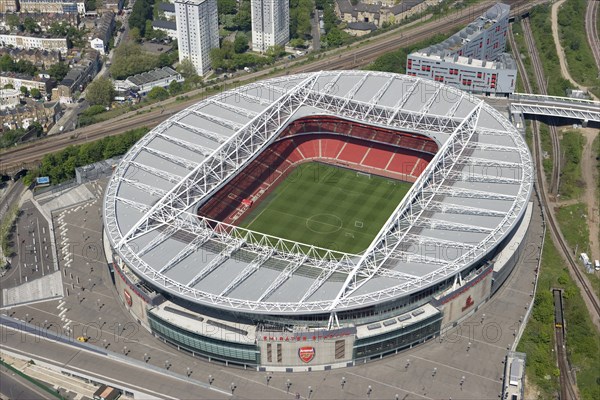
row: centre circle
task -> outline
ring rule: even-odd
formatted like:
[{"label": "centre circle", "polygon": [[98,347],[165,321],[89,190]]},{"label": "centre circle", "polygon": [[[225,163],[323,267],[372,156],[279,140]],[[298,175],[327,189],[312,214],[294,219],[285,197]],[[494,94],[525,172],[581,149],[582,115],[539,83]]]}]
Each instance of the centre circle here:
[{"label": "centre circle", "polygon": [[306,219],[306,227],[311,231],[318,234],[330,234],[339,231],[343,225],[343,221],[337,216],[333,214],[325,213],[316,214]]}]

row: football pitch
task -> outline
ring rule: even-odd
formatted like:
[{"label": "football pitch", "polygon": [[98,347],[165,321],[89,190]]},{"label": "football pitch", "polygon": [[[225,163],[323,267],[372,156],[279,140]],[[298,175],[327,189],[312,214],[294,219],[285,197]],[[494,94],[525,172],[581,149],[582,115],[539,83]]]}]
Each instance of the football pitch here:
[{"label": "football pitch", "polygon": [[245,217],[240,226],[266,234],[337,251],[352,253],[358,253],[365,250],[413,184],[315,162],[311,162],[299,166]]}]

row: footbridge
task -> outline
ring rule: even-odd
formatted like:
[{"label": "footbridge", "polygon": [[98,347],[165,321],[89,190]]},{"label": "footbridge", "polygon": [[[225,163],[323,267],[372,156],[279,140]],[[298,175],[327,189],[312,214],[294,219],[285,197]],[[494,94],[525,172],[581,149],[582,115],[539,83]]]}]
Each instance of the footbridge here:
[{"label": "footbridge", "polygon": [[558,117],[581,120],[584,125],[591,121],[600,123],[600,102],[588,100],[565,97],[540,95],[536,94],[530,94],[514,93],[509,100],[511,114],[519,114]]}]

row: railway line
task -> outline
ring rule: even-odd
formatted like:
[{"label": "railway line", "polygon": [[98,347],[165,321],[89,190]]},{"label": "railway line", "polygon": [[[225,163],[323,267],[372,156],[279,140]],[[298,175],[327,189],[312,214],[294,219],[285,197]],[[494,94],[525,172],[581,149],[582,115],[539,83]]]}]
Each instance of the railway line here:
[{"label": "railway line", "polygon": [[598,9],[600,1],[596,0],[590,0],[587,5],[585,19],[586,35],[594,57],[598,69],[600,69],[600,40],[598,32],[597,24],[598,14]]},{"label": "railway line", "polygon": [[[547,95],[547,82],[545,78],[543,69],[537,48],[533,36],[528,18],[522,20],[523,28],[525,39],[531,59],[533,68],[540,94]],[[548,124],[553,156],[553,164],[548,192],[554,196],[558,195],[560,182],[561,160],[560,143],[557,130],[555,125],[551,123],[552,124]],[[538,133],[539,131],[539,124],[536,122]]]},{"label": "railway line", "polygon": [[[572,276],[575,276],[577,282],[592,308],[589,310],[593,320],[597,320],[600,315],[600,305],[590,286],[589,282],[584,276],[562,235],[551,208],[543,172],[541,141],[538,122],[533,119],[534,141],[532,151],[536,166],[536,182],[546,220],[549,225],[554,241],[559,247],[565,258]],[[571,377],[564,342],[564,325],[562,309],[562,296],[560,302],[560,312],[556,314],[555,326],[558,364],[561,372],[560,380],[561,384],[561,399],[578,399]],[[510,29],[509,39],[519,73],[523,79],[525,90],[531,93],[531,85],[513,36]],[[535,57],[530,49],[535,74],[541,91],[546,92],[543,72],[539,63],[539,57]],[[524,32],[531,32],[528,20],[523,20]],[[553,169],[556,168],[556,157]],[[528,41],[528,49],[529,47],[532,43]]]},{"label": "railway line", "polygon": [[[450,14],[439,19],[424,23],[413,28],[395,30],[377,37],[371,42],[362,42],[352,45],[343,55],[339,55],[339,49],[324,54],[322,58],[307,65],[301,61],[291,64],[286,70],[273,74],[268,70],[235,77],[231,82],[240,84],[263,77],[270,73],[273,76],[323,70],[359,68],[368,64],[383,54],[411,45],[428,38],[434,33],[448,32],[457,27],[466,24],[489,8],[496,1],[486,0],[456,14]],[[20,169],[35,165],[46,153],[60,150],[70,145],[80,144],[107,136],[118,134],[128,130],[144,126],[153,127],[169,116],[197,102],[198,98],[175,103],[172,99],[153,105],[155,109],[135,111],[105,122],[48,137],[27,145],[18,146],[0,153],[0,172],[4,173],[15,172]],[[512,8],[511,15],[521,15],[535,5],[547,2],[547,0],[507,0]],[[191,97],[203,93],[199,89],[186,94]],[[156,108],[162,105],[162,109]]]},{"label": "railway line", "polygon": [[566,349],[566,342],[565,338],[566,334],[566,328],[563,313],[563,306],[562,289],[553,289],[553,293],[555,313],[555,342],[558,365],[560,370],[565,372],[560,374],[560,399],[569,400],[577,400],[579,398],[568,374],[570,369],[567,358]]}]

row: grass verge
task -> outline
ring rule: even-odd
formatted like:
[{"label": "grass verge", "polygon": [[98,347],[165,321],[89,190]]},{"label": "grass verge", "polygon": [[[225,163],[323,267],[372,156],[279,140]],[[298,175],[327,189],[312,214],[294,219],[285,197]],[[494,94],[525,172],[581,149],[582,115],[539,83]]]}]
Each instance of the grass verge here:
[{"label": "grass verge", "polygon": [[530,15],[531,27],[543,68],[545,77],[547,81],[547,90],[549,95],[566,96],[565,90],[572,87],[569,81],[563,78],[560,71],[559,65],[559,61],[552,34],[550,5],[546,4],[534,7],[531,11]]},{"label": "grass verge", "polygon": [[583,202],[571,205],[558,207],[556,214],[563,235],[569,246],[574,251],[576,247],[579,252],[587,252],[589,245],[589,233],[588,224],[587,207]]},{"label": "grass verge", "polygon": [[542,163],[544,171],[545,176],[548,183],[550,183],[551,177],[552,176],[553,162],[554,157],[552,143],[549,128],[545,123],[539,122],[539,132],[541,144],[542,153]]},{"label": "grass verge", "polygon": [[557,249],[547,232],[543,253],[537,291],[532,315],[516,350],[527,353],[526,373],[529,380],[537,386],[540,391],[539,399],[555,398],[559,388],[559,373],[556,363],[554,349],[554,307],[551,288],[564,288],[564,297],[565,317],[567,329],[567,351],[569,362],[577,371],[577,383],[582,399],[589,400],[600,398],[600,362],[600,334],[591,321],[583,299],[577,286],[571,278]]},{"label": "grass verge", "polygon": [[573,79],[580,84],[589,88],[596,96],[600,95],[600,79],[598,73],[598,69],[592,52],[588,42],[585,24],[581,23],[573,23],[573,21],[585,21],[586,8],[588,0],[568,0],[558,9],[558,23],[560,43],[564,51],[569,71]]},{"label": "grass verge", "polygon": [[[512,25],[513,36],[519,53],[522,59],[524,67],[526,71],[528,80],[531,86],[531,93],[539,93],[539,89],[534,74],[531,58],[525,42],[525,38],[522,26],[520,21],[515,21]],[[517,90],[522,93],[527,92],[522,82],[523,77],[519,75]]]},{"label": "grass verge", "polygon": [[562,154],[561,173],[559,190],[560,196],[562,200],[575,199],[579,198],[583,192],[585,184],[582,179],[581,162],[583,148],[585,144],[585,139],[581,132],[573,130],[568,130],[563,132],[560,146]]}]

